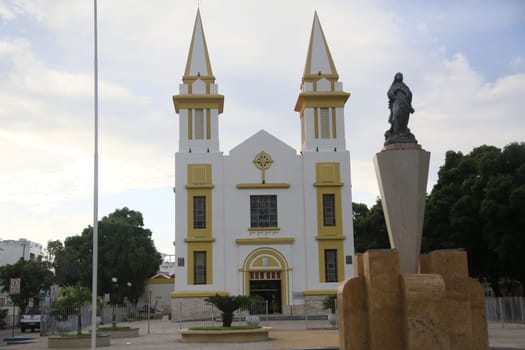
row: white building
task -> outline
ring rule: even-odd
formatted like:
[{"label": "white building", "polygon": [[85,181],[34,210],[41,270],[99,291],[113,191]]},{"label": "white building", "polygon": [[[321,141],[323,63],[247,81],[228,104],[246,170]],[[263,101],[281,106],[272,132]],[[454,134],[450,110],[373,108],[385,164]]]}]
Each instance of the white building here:
[{"label": "white building", "polygon": [[39,256],[44,256],[44,253],[42,245],[22,238],[18,240],[0,240],[0,266],[16,264],[22,257],[26,261],[30,260],[35,259]]},{"label": "white building", "polygon": [[353,275],[352,257],[354,253],[350,169],[350,156],[345,143],[344,107],[350,93],[344,92],[318,18],[315,13],[301,88],[295,108],[299,115],[296,131],[302,135],[300,153],[264,130],[259,131],[231,150],[227,156],[219,148],[219,116],[223,111],[224,96],[219,94],[211,66],[200,15],[197,11],[186,67],[178,95],[173,96],[174,107],[179,116],[179,149],[175,156],[176,178],[176,251],[177,259],[175,289],[171,294],[173,311],[178,313],[181,301],[189,310],[191,305],[202,304],[202,299],[215,293],[234,295],[260,295],[269,301],[270,312],[289,314],[300,309],[308,298],[318,301],[325,295],[334,294],[339,282]]},{"label": "white building", "polygon": [[[40,256],[44,256],[44,252],[41,244],[37,243],[22,238],[18,240],[0,240],[0,266],[16,264],[21,258],[26,261],[36,259]],[[5,305],[11,303],[8,293],[0,293],[0,305]]]},{"label": "white building", "polygon": [[161,274],[165,275],[168,277],[174,277],[176,265],[176,260],[175,255],[169,254],[161,254],[162,260],[158,273]]}]

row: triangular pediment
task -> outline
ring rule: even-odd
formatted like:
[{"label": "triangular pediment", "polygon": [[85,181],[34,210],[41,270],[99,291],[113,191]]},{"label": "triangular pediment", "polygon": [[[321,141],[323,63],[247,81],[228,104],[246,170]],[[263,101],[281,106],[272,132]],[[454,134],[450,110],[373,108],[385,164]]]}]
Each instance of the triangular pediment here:
[{"label": "triangular pediment", "polygon": [[252,148],[256,151],[267,149],[279,150],[279,152],[288,153],[291,155],[296,155],[297,153],[295,149],[271,134],[264,130],[260,130],[230,150],[230,155],[233,156],[237,153],[243,150]]}]

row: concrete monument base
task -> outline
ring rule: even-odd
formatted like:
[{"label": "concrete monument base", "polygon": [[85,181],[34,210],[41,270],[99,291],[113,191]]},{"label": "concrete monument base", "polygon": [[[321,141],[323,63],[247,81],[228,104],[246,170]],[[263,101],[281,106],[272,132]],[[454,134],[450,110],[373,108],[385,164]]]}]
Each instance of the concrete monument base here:
[{"label": "concrete monument base", "polygon": [[344,281],[338,288],[337,295],[339,322],[339,348],[350,350],[471,350],[488,349],[488,334],[483,291],[478,282],[468,276],[466,252],[458,250],[438,250],[421,257],[420,274],[400,274],[399,253],[395,250],[372,250],[355,257],[355,277]]},{"label": "concrete monument base", "polygon": [[374,156],[374,164],[382,200],[382,204],[391,247],[397,249],[400,254],[400,268],[402,273],[417,273],[422,232],[427,182],[430,156],[430,152],[421,149],[421,146],[415,143],[402,143],[389,145]]}]

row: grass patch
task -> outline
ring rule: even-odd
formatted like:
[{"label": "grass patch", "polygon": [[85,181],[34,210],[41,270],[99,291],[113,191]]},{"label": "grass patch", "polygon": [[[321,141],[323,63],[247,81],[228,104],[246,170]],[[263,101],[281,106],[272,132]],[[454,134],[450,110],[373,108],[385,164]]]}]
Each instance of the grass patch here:
[{"label": "grass patch", "polygon": [[247,330],[263,328],[259,326],[233,326],[229,327],[215,326],[209,326],[207,327],[190,327],[189,330],[201,330],[208,331],[227,330]]},{"label": "grass patch", "polygon": [[105,331],[103,330],[116,331],[124,331],[131,330],[131,327],[127,326],[114,326],[116,327],[110,326],[112,327],[100,327],[96,330]]},{"label": "grass patch", "polygon": [[59,335],[59,337],[64,338],[90,338],[91,336],[91,334],[89,333],[83,333],[79,335],[77,334],[63,334]]}]

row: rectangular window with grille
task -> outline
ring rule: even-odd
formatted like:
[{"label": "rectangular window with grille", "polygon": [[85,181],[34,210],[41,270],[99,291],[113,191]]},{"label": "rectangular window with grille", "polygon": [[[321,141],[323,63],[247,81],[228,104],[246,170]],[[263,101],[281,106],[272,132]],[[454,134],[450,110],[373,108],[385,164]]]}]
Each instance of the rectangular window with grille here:
[{"label": "rectangular window with grille", "polygon": [[325,276],[326,282],[337,282],[337,250],[335,249],[327,249],[324,251],[325,259]]},{"label": "rectangular window with grille", "polygon": [[250,198],[250,222],[252,228],[269,227],[278,227],[277,214],[277,195],[251,195]]},{"label": "rectangular window with grille", "polygon": [[206,255],[207,255],[206,251],[195,251],[193,252],[194,258],[194,284],[206,284]]},{"label": "rectangular window with grille", "polygon": [[320,108],[320,134],[321,138],[330,138],[330,127],[329,108]]},{"label": "rectangular window with grille", "polygon": [[195,131],[194,135],[195,139],[204,139],[204,110],[202,109],[195,109]]},{"label": "rectangular window with grille", "polygon": [[206,228],[206,197],[204,196],[194,196],[193,199],[193,228],[195,229],[199,229]]},{"label": "rectangular window with grille", "polygon": [[335,195],[333,194],[323,194],[322,199],[323,203],[323,225],[326,226],[334,226],[336,225],[335,214]]}]

